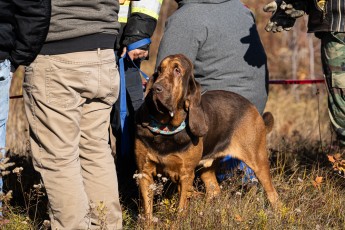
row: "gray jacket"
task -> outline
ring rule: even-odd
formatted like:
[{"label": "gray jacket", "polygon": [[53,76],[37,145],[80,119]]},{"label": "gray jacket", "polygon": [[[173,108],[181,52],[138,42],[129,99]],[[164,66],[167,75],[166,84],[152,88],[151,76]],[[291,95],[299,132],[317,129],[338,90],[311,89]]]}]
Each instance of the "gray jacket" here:
[{"label": "gray jacket", "polygon": [[235,92],[245,97],[255,104],[261,114],[265,107],[267,99],[267,85],[268,81],[267,60],[264,49],[260,40],[252,13],[238,0],[185,0],[179,2],[179,9],[172,15],[168,18],[164,34],[160,44],[157,60],[157,66],[163,58],[171,54],[182,53],[191,59],[194,64],[195,72],[195,76],[202,86],[204,90],[215,90],[220,89]]}]

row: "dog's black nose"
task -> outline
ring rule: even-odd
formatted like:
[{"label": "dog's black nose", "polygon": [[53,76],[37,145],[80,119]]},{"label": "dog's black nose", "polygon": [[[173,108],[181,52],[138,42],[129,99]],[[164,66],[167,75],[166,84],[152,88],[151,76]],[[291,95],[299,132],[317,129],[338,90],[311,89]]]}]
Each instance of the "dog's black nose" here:
[{"label": "dog's black nose", "polygon": [[154,84],[153,87],[154,92],[157,93],[161,93],[163,91],[163,87],[159,84]]}]

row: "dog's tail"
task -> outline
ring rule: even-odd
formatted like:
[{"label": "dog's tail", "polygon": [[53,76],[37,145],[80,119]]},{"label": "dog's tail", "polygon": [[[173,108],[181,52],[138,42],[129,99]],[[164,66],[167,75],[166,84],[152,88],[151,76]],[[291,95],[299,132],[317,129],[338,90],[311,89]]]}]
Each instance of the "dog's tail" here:
[{"label": "dog's tail", "polygon": [[274,123],[274,119],[272,114],[269,112],[265,112],[263,115],[263,119],[265,124],[266,130],[266,134],[270,133],[272,131]]}]

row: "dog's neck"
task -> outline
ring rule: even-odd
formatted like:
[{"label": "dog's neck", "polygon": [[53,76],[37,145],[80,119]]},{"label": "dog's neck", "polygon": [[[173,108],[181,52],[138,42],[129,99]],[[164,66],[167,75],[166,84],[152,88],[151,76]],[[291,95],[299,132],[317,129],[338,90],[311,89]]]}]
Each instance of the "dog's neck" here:
[{"label": "dog's neck", "polygon": [[152,133],[155,133],[165,135],[172,135],[177,133],[180,132],[186,128],[186,122],[184,121],[178,126],[173,126],[170,124],[165,124],[161,123],[158,121],[152,116],[150,116],[150,122],[147,127]]}]

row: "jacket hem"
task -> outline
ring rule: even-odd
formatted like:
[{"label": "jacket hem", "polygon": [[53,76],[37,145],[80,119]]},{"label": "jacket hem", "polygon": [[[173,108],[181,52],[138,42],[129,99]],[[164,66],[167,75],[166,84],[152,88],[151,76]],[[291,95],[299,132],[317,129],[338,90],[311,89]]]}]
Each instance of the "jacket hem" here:
[{"label": "jacket hem", "polygon": [[41,55],[52,55],[68,53],[76,52],[89,51],[99,49],[97,48],[104,49],[114,49],[114,46],[116,38],[116,34],[112,34],[98,33],[100,34],[95,34],[83,36],[75,38],[56,41],[50,42],[45,43],[42,48],[40,52]]}]

